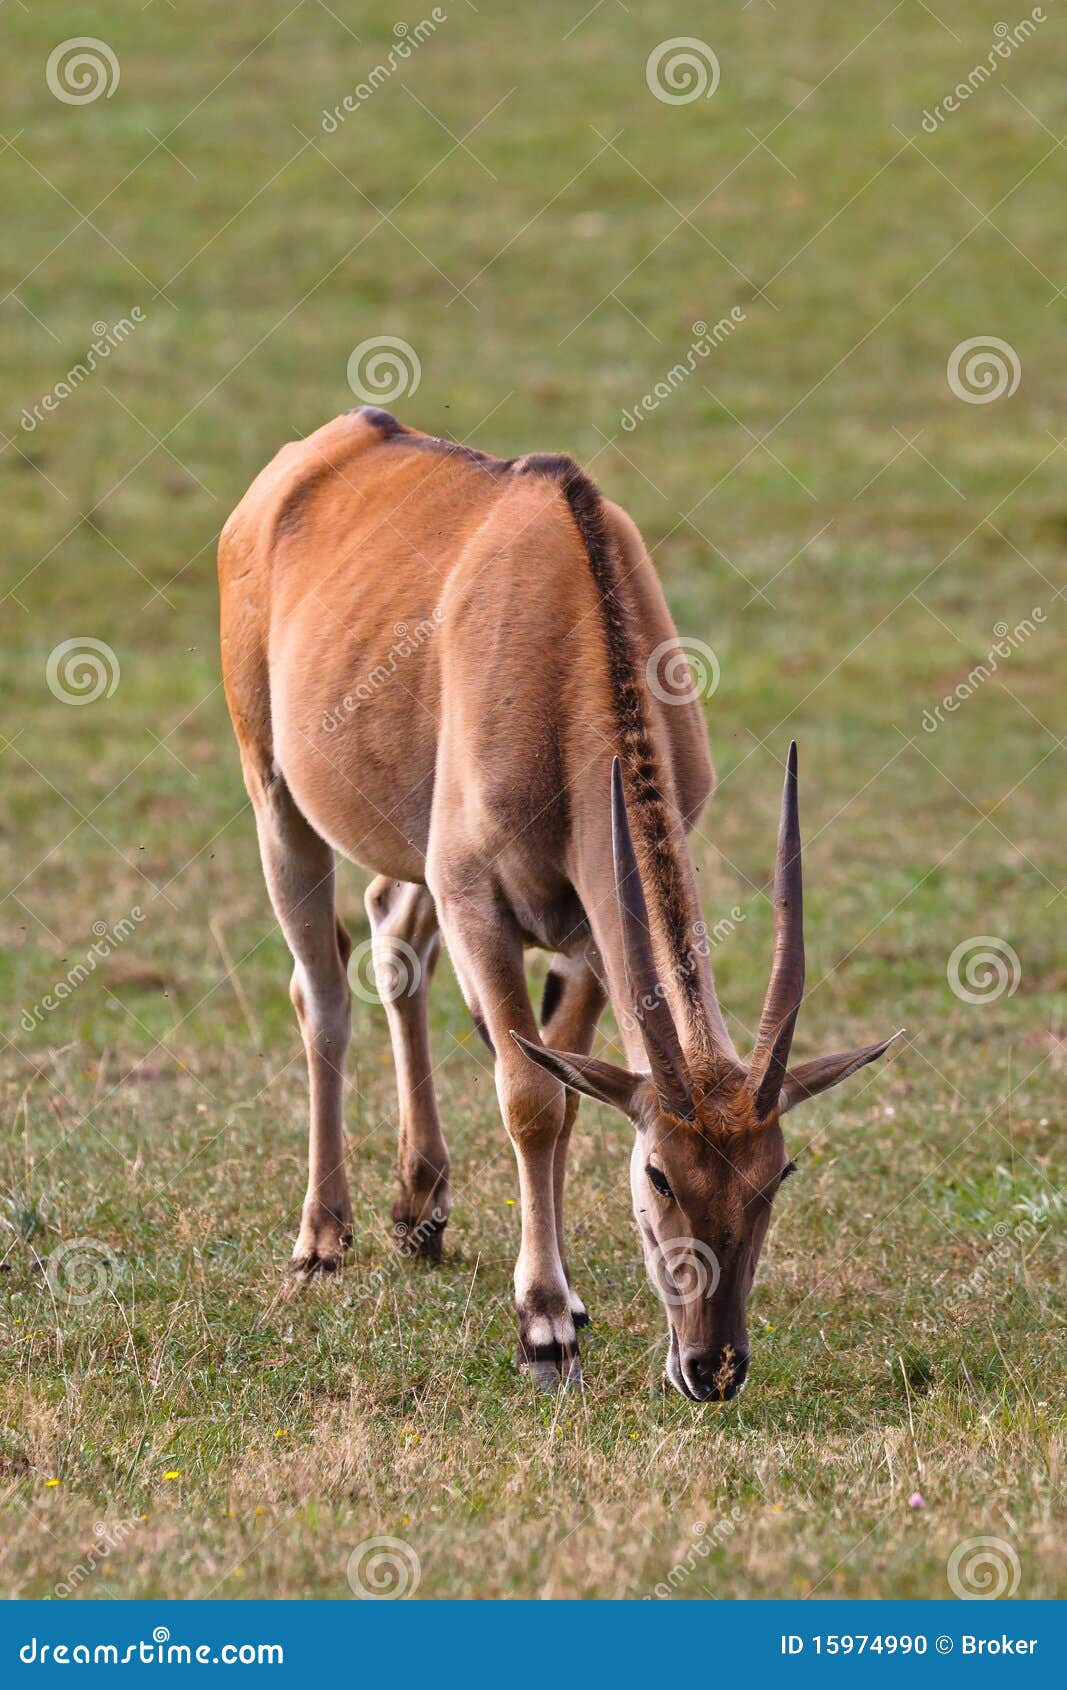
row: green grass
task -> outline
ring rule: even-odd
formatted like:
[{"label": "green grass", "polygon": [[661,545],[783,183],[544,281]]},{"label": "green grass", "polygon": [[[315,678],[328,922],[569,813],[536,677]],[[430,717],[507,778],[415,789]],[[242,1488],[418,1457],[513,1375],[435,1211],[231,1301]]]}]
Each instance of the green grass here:
[{"label": "green grass", "polygon": [[[168,1595],[345,1595],[349,1551],[378,1534],[413,1545],[425,1595],[646,1595],[683,1564],[676,1595],[948,1596],[947,1557],[962,1540],[994,1535],[1019,1557],[1021,1596],[1063,1595],[1063,1297],[1055,1157],[1062,1138],[1062,906],[1063,342],[1067,240],[1061,213],[1067,46],[1062,6],[934,136],[921,116],[986,56],[1003,11],[985,0],[943,24],[912,0],[866,16],[842,2],[720,8],[701,25],[722,63],[715,98],[672,107],[646,89],[647,54],[699,22],[667,6],[541,7],[527,19],[461,6],[333,136],[318,121],[388,53],[401,11],[362,7],[351,27],[320,4],[124,5],[4,10],[12,82],[1,237],[6,329],[2,738],[4,1212],[0,1406],[4,1587],[13,1594]],[[784,1191],[752,1301],[753,1379],[736,1405],[695,1407],[660,1391],[664,1317],[641,1271],[626,1189],[627,1130],[607,1113],[584,1107],[572,1155],[571,1254],[594,1319],[581,1398],[538,1400],[510,1369],[516,1181],[486,1062],[446,965],[436,980],[432,1033],[457,1195],[443,1266],[431,1272],[394,1259],[388,1229],[395,1102],[384,1014],[357,1002],[348,1112],[357,1240],[344,1282],[291,1299],[283,1275],[303,1188],[305,1089],[284,948],[270,916],[219,684],[213,554],[220,523],[275,447],[354,403],[345,370],[353,346],[380,333],[405,338],[422,362],[419,391],[395,406],[409,422],[499,451],[570,450],[641,523],[683,633],[715,648],[722,678],[707,713],[722,785],[695,847],[708,918],[745,913],[714,958],[721,997],[744,1025],[757,1015],[770,952],[767,886],[783,747],[794,733],[803,752],[810,989],[797,1047],[805,1053],[908,1028],[895,1059],[789,1119],[801,1175]],[[51,97],[44,65],[56,42],[92,30],[120,59],[114,96],[76,107]],[[1018,392],[982,406],[953,396],[945,367],[958,342],[989,333],[1011,344],[1023,372]],[[45,665],[58,642],[86,636],[107,642],[122,668],[114,694],[78,709],[52,696]],[[948,988],[950,954],[984,934],[1018,953],[1018,989],[972,1005]],[[737,305],[746,319],[657,412],[627,433],[619,419],[685,354],[697,319],[713,323]],[[33,432],[18,420],[134,305],[145,321]],[[934,734],[922,719],[1035,606],[1046,619]],[[57,1010],[33,1016],[44,995],[124,916],[134,931]],[[79,1239],[106,1271],[103,1295],[78,1302],[57,1265]],[[358,871],[343,871],[341,904],[356,938],[365,936]],[[96,1521],[119,1543],[83,1576]]]}]

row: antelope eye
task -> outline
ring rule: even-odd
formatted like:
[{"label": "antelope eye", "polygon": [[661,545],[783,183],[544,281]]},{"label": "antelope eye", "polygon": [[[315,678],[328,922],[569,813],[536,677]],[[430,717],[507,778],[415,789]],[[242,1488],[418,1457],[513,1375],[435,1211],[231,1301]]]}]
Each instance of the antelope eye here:
[{"label": "antelope eye", "polygon": [[662,1171],[651,1164],[647,1164],[645,1172],[654,1189],[665,1198],[670,1198],[672,1194],[670,1185]]}]

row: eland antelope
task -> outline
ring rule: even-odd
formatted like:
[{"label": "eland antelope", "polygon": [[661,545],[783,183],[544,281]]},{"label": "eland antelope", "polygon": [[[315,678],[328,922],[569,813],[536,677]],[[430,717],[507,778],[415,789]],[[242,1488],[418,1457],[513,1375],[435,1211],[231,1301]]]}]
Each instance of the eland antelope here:
[{"label": "eland antelope", "polygon": [[[658,580],[635,525],[565,456],[535,455],[506,461],[412,430],[381,410],[361,407],[280,450],[225,525],[219,551],[224,682],[272,902],[294,959],[291,993],[307,1054],[310,1094],[309,1180],[291,1267],[301,1276],[337,1270],[352,1232],[343,1143],[343,1066],[350,1035],[349,939],[335,912],[334,851],[376,874],[366,894],[375,963],[391,1034],[399,1095],[398,1193],[391,1213],[408,1251],[437,1256],[450,1207],[448,1153],[435,1101],[426,994],[442,936],[475,1023],[493,1054],[499,1107],[518,1162],[522,1238],[514,1275],[521,1366],[545,1387],[580,1379],[576,1329],[589,1318],[568,1271],[563,1232],[565,1165],[580,1092],[620,1110],[633,1124],[632,1201],[648,1267],[669,1315],[668,1379],[690,1400],[732,1398],[747,1377],[746,1304],[778,1187],[790,1171],[780,1116],[883,1054],[891,1040],[788,1067],[804,976],[796,747],[788,752],[774,882],[776,936],[770,981],[750,1060],[739,1058],[717,1001],[688,840],[715,779],[700,704],[649,682],[653,661],[685,662]],[[618,1018],[626,1068],[589,1055],[606,1001]],[[525,947],[553,952],[538,1025],[523,976]],[[399,954],[410,977],[389,990]]]}]

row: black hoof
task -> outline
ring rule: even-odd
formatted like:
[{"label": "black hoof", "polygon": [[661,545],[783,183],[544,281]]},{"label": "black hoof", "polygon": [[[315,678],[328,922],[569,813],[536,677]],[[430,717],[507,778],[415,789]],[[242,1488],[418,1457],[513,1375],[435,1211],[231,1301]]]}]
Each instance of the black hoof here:
[{"label": "black hoof", "polygon": [[293,1257],[289,1264],[288,1273],[295,1279],[302,1281],[339,1274],[343,1266],[343,1257],[339,1255],[313,1253]]},{"label": "black hoof", "polygon": [[540,1391],[554,1392],[561,1387],[580,1388],[582,1384],[581,1362],[577,1345],[567,1345],[556,1341],[542,1344],[531,1344],[520,1336],[515,1358],[516,1368],[532,1380]]}]

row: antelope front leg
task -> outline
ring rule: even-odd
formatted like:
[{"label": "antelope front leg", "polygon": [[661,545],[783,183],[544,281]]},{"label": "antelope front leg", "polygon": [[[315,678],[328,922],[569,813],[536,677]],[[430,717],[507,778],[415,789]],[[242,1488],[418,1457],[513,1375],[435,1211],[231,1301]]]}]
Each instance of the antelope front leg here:
[{"label": "antelope front leg", "polygon": [[514,1277],[516,1306],[519,1323],[518,1365],[544,1389],[581,1384],[581,1371],[572,1296],[558,1248],[554,1198],[556,1145],[563,1125],[563,1099],[522,1095],[498,1065],[498,1093],[516,1155],[520,1185],[522,1239]]},{"label": "antelope front leg", "polygon": [[[549,1047],[589,1054],[598,1021],[606,1001],[604,989],[584,956],[558,956],[553,962],[546,980],[541,1012],[543,1042]],[[570,1290],[570,1307],[577,1328],[590,1324],[588,1312],[574,1285],[565,1248],[563,1224],[567,1153],[579,1106],[578,1093],[567,1091],[562,1129],[556,1144],[554,1163],[554,1199],[558,1250]]]},{"label": "antelope front leg", "polygon": [[579,1353],[566,1275],[559,1251],[555,1207],[555,1157],[565,1118],[565,1090],[557,1080],[529,1062],[509,1036],[513,1029],[532,1039],[539,1037],[525,984],[520,936],[498,918],[482,911],[465,897],[453,900],[435,893],[442,931],[468,1001],[479,1006],[495,1056],[495,1076],[498,1101],[517,1161],[521,1208],[521,1245],[513,1277],[519,1326],[518,1364],[544,1389],[581,1384]]}]

